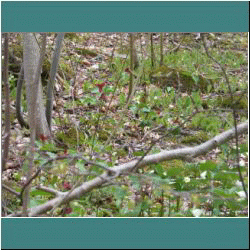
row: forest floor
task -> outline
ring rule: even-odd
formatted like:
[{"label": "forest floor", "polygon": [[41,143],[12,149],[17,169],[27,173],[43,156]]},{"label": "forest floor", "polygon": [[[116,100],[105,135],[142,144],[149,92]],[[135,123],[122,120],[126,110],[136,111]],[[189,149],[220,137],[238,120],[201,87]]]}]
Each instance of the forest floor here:
[{"label": "forest floor", "polygon": [[[159,65],[161,49],[160,45],[161,35],[155,32],[150,39],[150,34],[136,33],[134,45],[139,63],[138,68],[132,70],[134,74],[135,92],[129,104],[126,102],[129,89],[130,72],[129,33],[67,33],[65,39],[54,91],[53,120],[52,126],[53,140],[37,140],[36,145],[35,165],[39,166],[47,159],[59,155],[81,153],[93,160],[107,163],[110,167],[137,159],[150,149],[149,154],[153,154],[161,151],[194,146],[205,142],[220,133],[233,127],[232,108],[237,109],[237,123],[245,121],[248,116],[248,43],[247,33],[208,33],[207,45],[212,54],[226,69],[236,102],[232,105],[228,88],[219,66],[207,57],[198,33],[192,34],[177,34],[163,33],[163,66]],[[179,216],[196,216],[197,208],[202,216],[247,216],[248,203],[242,199],[242,189],[235,163],[235,139],[218,147],[207,154],[187,162],[178,159],[139,169],[136,175],[120,178],[116,187],[106,187],[95,191],[71,205],[73,212],[65,216]],[[10,48],[10,74],[9,78],[11,103],[11,132],[9,154],[6,169],[2,175],[2,181],[19,191],[26,180],[24,174],[29,148],[29,130],[21,127],[16,119],[15,110],[16,84],[22,58],[22,46],[20,34],[12,34]],[[61,190],[65,190],[65,183],[76,184],[78,177],[89,168],[81,161],[66,160],[54,163],[52,168],[42,174],[38,179],[42,184]],[[240,162],[244,179],[248,184],[248,135],[240,135],[239,140]],[[52,32],[48,38],[48,48],[47,59],[43,68],[42,79],[45,94],[55,36]],[[5,196],[3,216],[7,215],[20,206],[19,202]],[[32,198],[32,206],[43,204],[49,197],[45,195],[40,195],[34,191]],[[5,128],[4,122],[5,99],[2,90],[2,136]],[[82,179],[86,181],[101,173],[101,169],[93,169],[93,174]],[[24,116],[27,121],[27,104],[23,97],[22,103]],[[196,89],[199,83],[198,78],[206,83],[205,89]],[[179,81],[186,88],[182,89],[175,87]],[[191,82],[194,92],[185,86]],[[166,72],[170,75],[169,79],[165,79]],[[154,47],[152,60],[152,43]],[[61,209],[57,216],[62,215]]]}]

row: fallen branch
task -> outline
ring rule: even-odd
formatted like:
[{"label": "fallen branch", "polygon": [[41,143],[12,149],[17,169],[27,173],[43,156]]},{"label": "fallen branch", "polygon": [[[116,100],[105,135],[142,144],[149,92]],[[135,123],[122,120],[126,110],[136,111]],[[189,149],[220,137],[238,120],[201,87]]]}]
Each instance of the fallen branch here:
[{"label": "fallen branch", "polygon": [[[52,209],[57,204],[67,203],[75,199],[79,199],[79,198],[92,190],[102,186],[120,175],[129,175],[130,172],[134,170],[135,167],[142,167],[147,165],[154,164],[165,161],[170,160],[176,159],[180,159],[184,160],[197,157],[205,154],[220,145],[234,138],[235,136],[235,127],[218,135],[206,142],[197,146],[178,149],[170,150],[165,150],[159,153],[153,155],[149,155],[145,157],[138,164],[138,160],[134,160],[130,162],[119,165],[112,168],[116,174],[113,178],[108,175],[110,174],[106,172],[92,180],[84,183],[73,190],[66,192],[61,193],[60,195],[44,204],[31,208],[28,212],[28,216],[31,217],[37,216],[46,212]],[[238,135],[243,134],[248,132],[248,121],[247,121],[237,126]],[[11,217],[20,215],[18,213],[9,216]]]}]

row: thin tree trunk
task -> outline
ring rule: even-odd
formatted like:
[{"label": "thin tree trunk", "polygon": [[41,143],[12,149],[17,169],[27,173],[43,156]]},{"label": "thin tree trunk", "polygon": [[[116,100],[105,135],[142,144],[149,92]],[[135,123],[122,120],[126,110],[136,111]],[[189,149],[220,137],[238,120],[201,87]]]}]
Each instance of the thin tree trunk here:
[{"label": "thin tree trunk", "polygon": [[[43,93],[42,91],[41,76],[39,76],[39,82],[38,87],[34,85],[35,76],[39,61],[40,48],[35,37],[38,35],[31,33],[24,33],[24,61],[23,59],[24,67],[24,77],[26,86],[26,90],[28,109],[29,123],[31,127],[31,122],[34,122],[32,113],[32,109],[35,105],[35,101],[38,104],[35,111],[36,115],[35,114],[36,126],[36,135],[38,139],[42,136],[46,138],[50,136],[50,132],[48,124],[46,119],[45,112],[45,108],[43,104],[43,99],[42,97]],[[34,100],[33,96],[37,96],[37,100]]]},{"label": "thin tree trunk", "polygon": [[9,49],[8,45],[9,39],[9,35],[10,34],[6,33],[4,35],[4,57],[3,76],[4,87],[5,101],[5,130],[3,139],[4,139],[3,145],[2,162],[2,171],[5,169],[6,163],[8,159],[9,146],[10,132],[10,100],[9,96],[10,92],[8,80],[8,69],[9,53]]},{"label": "thin tree trunk", "polygon": [[[27,88],[28,112],[29,116],[30,128],[31,133],[30,136],[30,143],[29,166],[26,175],[27,181],[31,178],[33,167],[35,140],[36,135],[49,136],[49,130],[48,125],[46,120],[44,107],[42,101],[41,75],[42,64],[45,56],[46,42],[46,34],[42,34],[42,45],[40,50],[36,41],[36,39],[32,33],[26,33],[24,36],[24,73],[26,84],[29,88]],[[28,216],[28,207],[30,198],[29,194],[31,186],[30,183],[25,189],[23,193],[22,200],[22,207],[23,209],[22,214],[24,217]],[[37,123],[42,122],[42,117],[45,125],[47,125],[47,131],[42,130],[40,128],[44,129],[43,125]],[[38,133],[37,133],[36,129],[40,129]],[[40,113],[41,109],[44,113]],[[39,117],[38,115],[44,115]],[[43,134],[39,134],[43,131]],[[34,56],[37,55],[37,58]]]},{"label": "thin tree trunk", "polygon": [[51,129],[52,110],[53,106],[53,91],[56,74],[59,62],[62,45],[64,37],[64,33],[58,33],[56,40],[55,51],[53,56],[53,60],[51,66],[50,72],[50,76],[47,94],[46,114],[47,121],[49,126],[50,131]]}]

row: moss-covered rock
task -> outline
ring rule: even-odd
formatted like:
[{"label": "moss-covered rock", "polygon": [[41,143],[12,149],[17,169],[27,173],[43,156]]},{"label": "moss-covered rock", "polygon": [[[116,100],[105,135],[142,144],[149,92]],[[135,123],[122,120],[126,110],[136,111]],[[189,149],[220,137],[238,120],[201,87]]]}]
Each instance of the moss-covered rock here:
[{"label": "moss-covered rock", "polygon": [[218,96],[216,99],[216,104],[221,107],[223,108],[227,108],[244,109],[248,109],[248,100],[246,95],[243,96],[239,95],[233,97],[233,103],[231,98],[228,94],[227,96]]},{"label": "moss-covered rock", "polygon": [[[168,67],[163,65],[162,65],[151,72],[150,77],[152,83],[154,83],[160,87],[165,87],[163,88],[169,87],[167,86],[173,87],[176,89],[181,88],[179,89],[183,92],[190,91],[199,89],[204,92],[206,89],[207,91],[208,86],[212,86],[212,89],[214,84],[212,79],[209,79],[201,75],[194,75],[190,72],[181,69]],[[180,86],[178,86],[179,84],[180,82]]]}]

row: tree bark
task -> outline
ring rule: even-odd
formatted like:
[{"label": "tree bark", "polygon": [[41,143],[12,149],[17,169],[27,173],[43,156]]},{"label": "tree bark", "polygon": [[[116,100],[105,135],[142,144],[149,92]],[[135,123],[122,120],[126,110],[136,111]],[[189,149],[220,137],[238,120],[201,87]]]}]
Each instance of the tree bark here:
[{"label": "tree bark", "polygon": [[[29,33],[24,33],[24,58],[23,62],[24,66],[24,77],[26,86],[27,102],[28,108],[29,124],[33,123],[32,118],[32,107],[36,106],[35,115],[36,123],[35,121],[36,127],[36,138],[40,138],[41,136],[50,137],[50,132],[48,124],[46,119],[45,112],[45,108],[43,104],[43,97],[42,99],[43,91],[42,93],[41,75],[39,78],[39,84],[34,84],[36,71],[39,63],[40,53],[39,45],[38,45],[36,37],[38,37],[37,34]],[[36,99],[32,98],[36,96]]]}]

